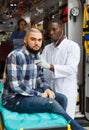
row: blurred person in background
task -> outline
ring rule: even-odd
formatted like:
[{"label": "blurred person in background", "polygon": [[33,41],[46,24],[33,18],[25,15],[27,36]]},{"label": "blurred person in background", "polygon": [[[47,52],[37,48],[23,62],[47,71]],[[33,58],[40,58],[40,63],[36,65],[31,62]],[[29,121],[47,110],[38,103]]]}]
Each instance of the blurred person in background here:
[{"label": "blurred person in background", "polygon": [[8,37],[8,41],[13,43],[13,49],[15,49],[22,46],[24,42],[23,41],[24,38],[26,33],[26,30],[25,30],[27,23],[25,20],[26,19],[20,18],[22,19],[19,19],[17,24],[18,26],[18,28],[14,31],[13,32],[9,38]]}]

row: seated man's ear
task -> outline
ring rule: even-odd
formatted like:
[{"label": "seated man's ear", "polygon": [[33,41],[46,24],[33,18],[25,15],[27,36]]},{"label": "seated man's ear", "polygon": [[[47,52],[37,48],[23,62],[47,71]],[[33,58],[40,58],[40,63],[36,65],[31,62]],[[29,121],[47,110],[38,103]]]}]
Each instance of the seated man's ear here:
[{"label": "seated man's ear", "polygon": [[26,46],[27,42],[27,37],[24,37],[24,43]]}]

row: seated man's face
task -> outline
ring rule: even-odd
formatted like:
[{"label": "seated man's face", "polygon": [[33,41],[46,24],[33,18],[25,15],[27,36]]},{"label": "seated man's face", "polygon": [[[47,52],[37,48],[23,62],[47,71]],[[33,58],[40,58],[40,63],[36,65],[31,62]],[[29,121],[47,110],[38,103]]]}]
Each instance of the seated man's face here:
[{"label": "seated man's face", "polygon": [[25,42],[28,49],[31,53],[35,54],[39,52],[41,48],[42,44],[42,34],[39,32],[30,32],[25,38]]}]

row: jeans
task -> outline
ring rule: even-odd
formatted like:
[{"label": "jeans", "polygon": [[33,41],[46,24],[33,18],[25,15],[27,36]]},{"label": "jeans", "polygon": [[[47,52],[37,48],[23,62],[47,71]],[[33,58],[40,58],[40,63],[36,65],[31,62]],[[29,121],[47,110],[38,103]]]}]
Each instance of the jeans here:
[{"label": "jeans", "polygon": [[55,93],[55,99],[47,98],[40,97],[38,96],[39,97],[35,96],[31,97],[32,96],[28,97],[30,96],[23,96],[19,95],[14,98],[7,100],[7,103],[3,106],[12,111],[13,111],[21,113],[41,113],[45,112],[54,113],[61,115],[69,122],[70,120],[70,123],[72,130],[83,130],[85,129],[81,126],[67,114],[65,110],[67,105],[67,100],[65,96],[61,94],[57,93]]}]

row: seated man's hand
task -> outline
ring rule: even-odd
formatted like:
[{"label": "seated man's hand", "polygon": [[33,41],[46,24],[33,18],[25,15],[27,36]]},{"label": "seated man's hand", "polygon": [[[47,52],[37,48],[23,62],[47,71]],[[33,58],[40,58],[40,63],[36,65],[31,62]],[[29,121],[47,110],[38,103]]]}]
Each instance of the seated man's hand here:
[{"label": "seated man's hand", "polygon": [[50,69],[50,64],[49,64],[44,60],[35,60],[35,64],[38,66],[40,66],[46,69]]},{"label": "seated man's hand", "polygon": [[43,92],[41,96],[45,98],[49,97],[48,96],[46,92],[44,92],[44,94]]},{"label": "seated man's hand", "polygon": [[49,89],[46,89],[45,92],[46,92],[48,97],[54,99],[55,99],[55,93]]}]

